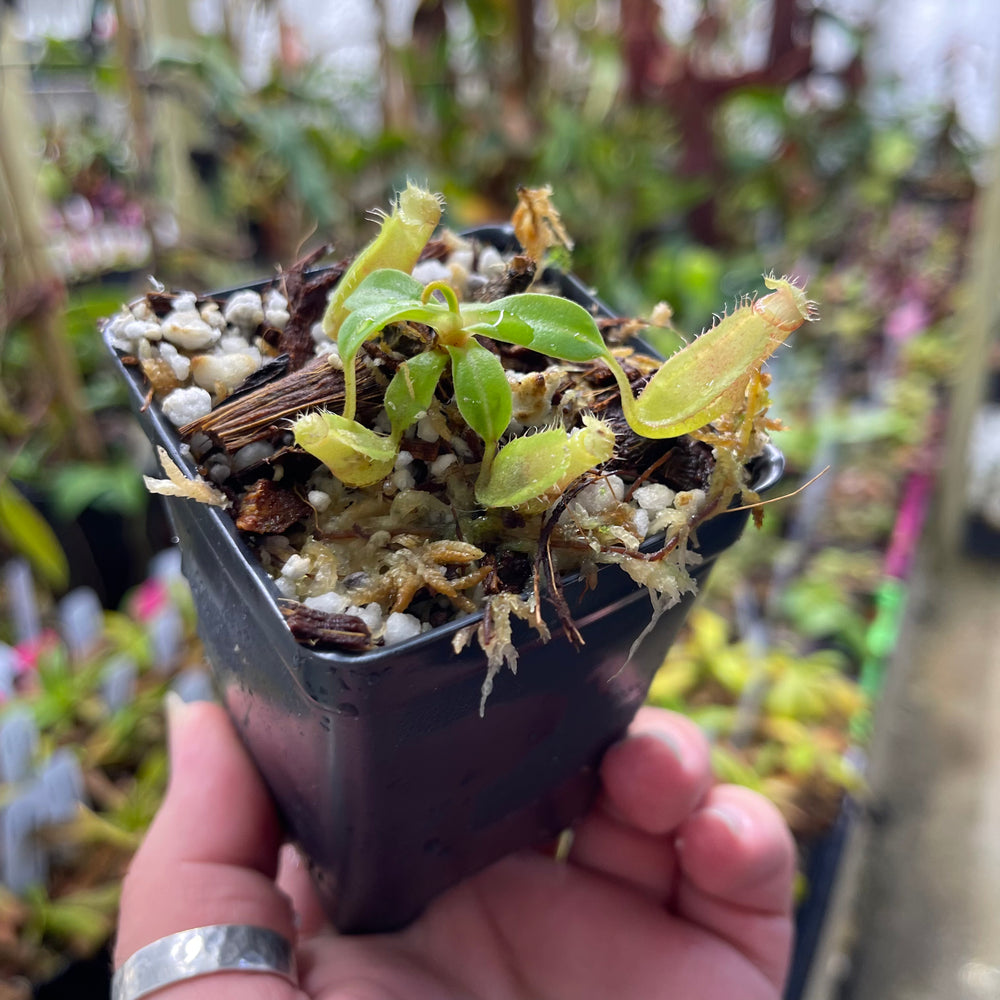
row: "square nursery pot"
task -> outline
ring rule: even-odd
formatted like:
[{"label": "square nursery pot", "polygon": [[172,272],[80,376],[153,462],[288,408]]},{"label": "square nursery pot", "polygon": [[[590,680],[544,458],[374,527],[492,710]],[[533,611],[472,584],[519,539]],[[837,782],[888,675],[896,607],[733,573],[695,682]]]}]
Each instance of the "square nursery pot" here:
[{"label": "square nursery pot", "polygon": [[[456,656],[451,645],[454,633],[479,618],[471,614],[387,649],[361,653],[318,652],[295,642],[277,605],[279,593],[224,511],[190,501],[166,498],[199,616],[200,632],[223,698],[291,833],[310,860],[314,880],[332,922],[343,932],[383,932],[407,925],[439,893],[510,852],[553,838],[587,810],[597,788],[597,769],[604,751],[621,737],[646,696],[651,679],[689,610],[691,595],[663,615],[630,660],[628,649],[652,616],[648,595],[615,566],[601,569],[596,589],[588,590],[579,578],[566,581],[565,596],[586,645],[577,653],[565,638],[553,613],[545,614],[553,639],[545,644],[520,621],[513,634],[520,655],[517,675],[504,668],[496,678],[482,718],[478,710],[487,668],[485,654],[470,646]],[[699,528],[697,549],[703,560],[691,574],[703,583],[716,557],[739,538],[748,515],[743,511],[720,516]],[[137,372],[121,366],[144,429],[183,468],[192,470],[173,428],[154,407],[143,407],[146,391]],[[752,465],[753,487],[760,492],[776,484],[784,467],[781,453],[772,447]],[[566,296],[612,316],[571,276],[553,275]],[[465,234],[507,250],[514,242],[510,229],[492,226]]]}]

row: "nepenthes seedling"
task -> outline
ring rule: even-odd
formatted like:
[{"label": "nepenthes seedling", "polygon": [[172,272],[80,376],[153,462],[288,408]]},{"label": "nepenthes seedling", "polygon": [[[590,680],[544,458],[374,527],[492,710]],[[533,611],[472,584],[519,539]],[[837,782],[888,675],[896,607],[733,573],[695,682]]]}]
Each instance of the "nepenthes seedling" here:
[{"label": "nepenthes seedling", "polygon": [[[475,629],[489,662],[489,681],[502,663],[516,664],[511,617],[527,620],[544,637],[540,590],[545,587],[567,636],[578,638],[560,581],[577,572],[589,581],[602,564],[616,564],[651,595],[655,615],[695,587],[696,548],[688,547],[693,531],[740,496],[743,504],[756,503],[747,464],[766,444],[768,396],[764,363],[813,310],[803,290],[786,278],[766,278],[766,293],[742,298],[734,310],[663,362],[605,339],[606,324],[578,303],[547,290],[544,256],[553,245],[569,243],[545,189],[521,193],[513,230],[525,253],[506,260],[497,249],[448,234],[429,243],[442,209],[437,196],[410,185],[384,220],[379,233],[342,276],[316,278],[329,301],[321,323],[331,354],[268,380],[181,428],[225,449],[225,460],[211,465],[220,503],[232,500],[239,530],[255,534],[265,566],[286,596],[319,602],[315,613],[353,616],[350,634],[377,643],[383,635],[345,607],[411,618],[405,628],[433,627],[444,615],[486,611]],[[299,296],[295,337],[315,326],[320,298]],[[296,444],[327,468],[303,462],[284,438],[289,416]],[[250,460],[269,464],[274,476],[259,476]],[[472,635],[464,628],[455,633],[456,649]],[[642,324],[618,320],[622,336]],[[306,630],[307,640],[329,642],[328,635]],[[541,288],[524,283],[541,274]],[[233,471],[220,481],[218,468]]]},{"label": "nepenthes seedling", "polygon": [[[343,280],[351,290],[331,301],[323,326],[336,340],[345,378],[343,414],[311,412],[294,423],[296,443],[325,463],[342,482],[363,488],[390,474],[404,433],[428,410],[442,375],[450,367],[455,403],[463,419],[484,442],[483,458],[475,489],[476,499],[486,507],[515,507],[549,495],[612,458],[614,431],[593,418],[574,430],[558,426],[499,445],[512,419],[512,393],[501,359],[476,338],[526,347],[546,357],[569,363],[604,362],[618,383],[625,418],[633,432],[645,438],[674,438],[707,425],[727,411],[740,411],[748,394],[755,393],[760,367],[793,330],[812,317],[805,292],[786,279],[764,278],[771,294],[745,299],[737,309],[662,363],[636,397],[623,367],[605,341],[593,316],[578,304],[557,296],[527,292],[484,303],[459,301],[451,285],[437,280],[426,286],[398,268],[371,267],[383,258],[398,260],[403,254],[384,235],[402,217],[398,210],[385,222],[382,254],[367,251],[359,258],[368,275],[355,282],[351,269]],[[399,366],[386,391],[385,403],[391,431],[383,435],[356,421],[356,359],[361,346],[394,324],[409,329],[416,352]],[[404,224],[395,228],[408,236],[407,251],[414,260],[412,234]]]}]

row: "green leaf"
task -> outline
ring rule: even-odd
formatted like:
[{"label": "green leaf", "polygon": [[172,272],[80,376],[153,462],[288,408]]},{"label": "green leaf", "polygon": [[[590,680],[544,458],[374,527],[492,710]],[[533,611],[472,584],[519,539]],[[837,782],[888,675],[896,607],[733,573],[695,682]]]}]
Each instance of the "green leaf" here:
[{"label": "green leaf", "polygon": [[0,537],[8,546],[28,559],[35,571],[53,588],[61,590],[67,586],[69,578],[68,562],[62,548],[50,526],[38,512],[9,481],[0,482]]},{"label": "green leaf", "polygon": [[402,303],[420,304],[424,286],[411,276],[399,270],[388,268],[383,268],[373,272],[364,279],[345,301],[345,308],[351,312],[377,309],[388,303]]},{"label": "green leaf", "polygon": [[507,428],[512,416],[512,393],[501,362],[498,357],[471,339],[467,344],[460,347],[448,346],[452,361],[456,404],[464,420],[489,445],[494,445]]},{"label": "green leaf", "polygon": [[528,347],[534,339],[534,331],[531,324],[511,313],[496,309],[492,303],[489,308],[478,307],[461,309],[463,327],[467,333],[484,336],[496,340]]},{"label": "green leaf", "polygon": [[394,436],[398,438],[429,406],[442,372],[448,361],[448,356],[436,349],[419,354],[400,365],[385,393],[385,408],[390,420]]},{"label": "green leaf", "polygon": [[342,324],[337,338],[338,350],[341,358],[346,366],[351,363],[363,343],[389,324],[406,319],[428,322],[437,317],[436,313],[417,303],[411,301],[406,303],[394,302],[385,303],[362,310],[351,312]]},{"label": "green leaf", "polygon": [[530,293],[526,293],[501,299],[489,304],[532,326],[533,335],[530,345],[531,349],[551,357],[569,361],[586,361],[607,355],[608,350],[592,315],[580,305],[562,297]]}]

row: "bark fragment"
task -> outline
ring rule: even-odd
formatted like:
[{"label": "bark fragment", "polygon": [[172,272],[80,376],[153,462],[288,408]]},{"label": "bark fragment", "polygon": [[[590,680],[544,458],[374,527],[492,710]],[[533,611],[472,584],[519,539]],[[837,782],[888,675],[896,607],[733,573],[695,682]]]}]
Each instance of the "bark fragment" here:
[{"label": "bark fragment", "polygon": [[[302,369],[270,382],[252,392],[227,400],[205,416],[180,428],[180,435],[186,439],[198,431],[205,433],[230,453],[254,441],[273,437],[287,429],[285,422],[309,410],[326,407],[338,410],[342,407],[344,394],[344,374],[330,365],[327,357],[320,357]],[[360,420],[371,413],[371,408],[381,402],[384,392],[376,383],[371,369],[359,364],[357,373]]]},{"label": "bark fragment", "polygon": [[281,600],[280,607],[290,630],[298,641],[318,649],[364,651],[373,648],[370,630],[362,619],[353,615],[323,612],[292,600]]},{"label": "bark fragment", "polygon": [[308,516],[312,508],[293,491],[284,489],[267,479],[260,479],[249,488],[241,499],[236,525],[240,530],[259,534],[281,534],[294,524]]}]

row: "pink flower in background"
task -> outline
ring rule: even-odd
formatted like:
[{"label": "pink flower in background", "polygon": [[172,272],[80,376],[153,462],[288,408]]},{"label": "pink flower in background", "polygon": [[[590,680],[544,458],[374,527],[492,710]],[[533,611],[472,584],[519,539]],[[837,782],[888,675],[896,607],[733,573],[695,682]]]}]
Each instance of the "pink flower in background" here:
[{"label": "pink flower in background", "polygon": [[16,663],[15,670],[19,676],[37,671],[39,663],[44,656],[60,645],[61,640],[57,632],[51,629],[45,629],[35,636],[15,646]]},{"label": "pink flower in background", "polygon": [[905,342],[924,331],[929,324],[930,318],[929,312],[924,301],[916,296],[908,295],[895,307],[886,319],[885,328],[885,333],[888,339],[898,342]]},{"label": "pink flower in background", "polygon": [[168,589],[164,581],[151,577],[138,586],[131,601],[131,613],[139,622],[146,623],[153,619],[167,607],[169,602],[169,594]]}]

